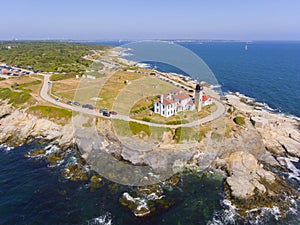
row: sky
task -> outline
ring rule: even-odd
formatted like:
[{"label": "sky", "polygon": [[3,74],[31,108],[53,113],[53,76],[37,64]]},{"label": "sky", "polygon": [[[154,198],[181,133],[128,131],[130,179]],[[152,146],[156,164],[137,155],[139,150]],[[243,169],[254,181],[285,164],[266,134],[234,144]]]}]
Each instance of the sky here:
[{"label": "sky", "polygon": [[154,0],[148,1],[140,0],[22,0],[5,0],[0,3],[0,40],[25,39],[63,39],[86,40],[121,40],[160,39],[214,39],[237,40],[300,40],[300,0],[294,0],[167,0]]}]

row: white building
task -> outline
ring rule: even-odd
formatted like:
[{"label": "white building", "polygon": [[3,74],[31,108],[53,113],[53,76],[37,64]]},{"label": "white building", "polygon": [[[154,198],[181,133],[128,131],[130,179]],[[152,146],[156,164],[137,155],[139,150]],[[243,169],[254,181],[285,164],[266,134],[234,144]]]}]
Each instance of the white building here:
[{"label": "white building", "polygon": [[203,95],[202,98],[202,106],[212,105],[210,104],[212,104],[212,100],[209,96],[205,95]]},{"label": "white building", "polygon": [[[191,97],[183,91],[179,89],[170,91],[168,94],[161,94],[159,98],[159,100],[154,101],[154,113],[157,113],[164,117],[168,118],[169,117],[176,114],[178,112],[189,110],[193,111],[194,110],[200,111],[202,106],[206,106],[212,104],[212,100],[209,96],[205,95],[203,95],[202,90],[199,89],[198,93],[198,95],[196,91],[196,94],[194,102]],[[198,105],[198,109],[196,106],[196,104]],[[196,98],[198,99],[197,101]]]},{"label": "white building", "polygon": [[193,110],[195,109],[195,105],[192,100],[192,98],[181,90],[173,90],[166,94],[162,94],[158,100],[154,102],[154,112],[160,114],[160,115],[165,117],[169,117],[176,114],[178,112],[186,110]]}]

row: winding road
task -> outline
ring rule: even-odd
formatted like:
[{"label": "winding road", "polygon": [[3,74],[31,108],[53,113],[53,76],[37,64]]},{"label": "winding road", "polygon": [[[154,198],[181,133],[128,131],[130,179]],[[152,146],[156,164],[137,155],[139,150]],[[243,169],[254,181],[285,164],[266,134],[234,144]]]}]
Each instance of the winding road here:
[{"label": "winding road", "polygon": [[[219,118],[225,113],[225,106],[219,101],[213,98],[213,102],[217,105],[217,110],[212,113],[212,114],[208,116],[192,122],[183,124],[173,125],[160,124],[143,121],[133,119],[126,115],[116,114],[118,115],[111,115],[111,118],[116,119],[120,119],[120,120],[136,122],[142,124],[143,124],[154,127],[162,127],[166,128],[167,127],[171,128],[186,127],[192,127],[201,125],[210,122]],[[78,107],[80,106],[69,105],[62,102],[57,101],[49,96],[48,92],[49,90],[49,86],[52,84],[49,84],[50,79],[50,75],[40,73],[39,75],[45,76],[44,77],[44,79],[42,87],[40,93],[40,97],[44,100],[52,104],[63,108],[82,113],[100,117],[107,118],[108,117],[105,117],[99,112],[95,110],[91,110],[86,108]]]}]

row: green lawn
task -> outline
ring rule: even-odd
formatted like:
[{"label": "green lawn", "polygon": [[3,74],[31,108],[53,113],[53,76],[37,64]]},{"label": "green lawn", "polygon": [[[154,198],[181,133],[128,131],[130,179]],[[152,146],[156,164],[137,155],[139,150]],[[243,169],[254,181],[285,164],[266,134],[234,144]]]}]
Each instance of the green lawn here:
[{"label": "green lawn", "polygon": [[35,115],[42,118],[46,118],[58,123],[63,124],[69,120],[72,116],[72,111],[61,108],[59,108],[51,106],[37,105],[38,106],[33,106],[28,109],[27,112]]},{"label": "green lawn", "polygon": [[8,102],[14,105],[19,105],[23,104],[27,102],[30,102],[30,100],[33,100],[29,92],[30,91],[20,91],[16,92],[11,90],[12,89],[6,88],[0,88],[0,99],[6,100],[6,99],[10,100]]}]

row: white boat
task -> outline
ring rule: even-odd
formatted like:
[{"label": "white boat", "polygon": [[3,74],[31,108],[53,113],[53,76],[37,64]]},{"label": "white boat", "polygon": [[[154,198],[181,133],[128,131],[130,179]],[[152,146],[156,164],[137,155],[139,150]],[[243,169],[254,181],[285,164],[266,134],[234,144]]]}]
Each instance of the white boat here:
[{"label": "white boat", "polygon": [[248,50],[248,45],[246,43],[245,48],[245,50]]}]

